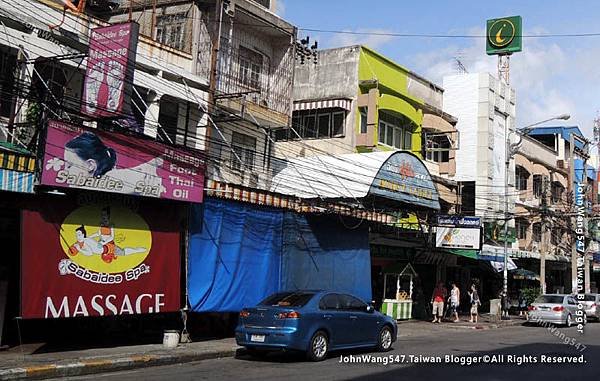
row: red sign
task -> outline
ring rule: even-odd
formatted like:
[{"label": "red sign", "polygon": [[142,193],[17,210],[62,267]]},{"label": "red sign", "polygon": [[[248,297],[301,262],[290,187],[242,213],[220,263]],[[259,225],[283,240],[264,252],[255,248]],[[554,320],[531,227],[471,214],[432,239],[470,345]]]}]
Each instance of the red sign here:
[{"label": "red sign", "polygon": [[153,141],[142,140],[121,134],[92,129],[87,129],[58,121],[50,120],[48,126],[41,180],[41,184],[56,187],[75,188],[148,197],[171,199],[199,203],[203,200],[204,171],[205,165],[200,152],[194,152],[181,148],[175,148]]},{"label": "red sign", "polygon": [[22,212],[22,280],[21,313],[23,318],[56,318],[140,314],[176,311],[180,309],[180,232],[181,210],[177,204],[166,206],[117,195],[90,193],[81,193],[78,200],[52,198],[41,202],[36,206]]},{"label": "red sign", "polygon": [[93,117],[117,116],[130,113],[130,100],[135,66],[137,46],[139,31],[139,23],[126,23],[93,29],[90,38],[88,59],[85,77],[81,109],[83,113]]}]

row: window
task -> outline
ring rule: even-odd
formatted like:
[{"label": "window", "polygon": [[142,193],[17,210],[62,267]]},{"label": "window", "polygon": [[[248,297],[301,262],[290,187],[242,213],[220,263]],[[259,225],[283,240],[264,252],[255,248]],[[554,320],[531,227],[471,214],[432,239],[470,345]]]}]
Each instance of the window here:
[{"label": "window", "polygon": [[170,143],[176,143],[176,138],[178,131],[178,127],[179,105],[176,99],[168,96],[163,96],[160,100],[160,105],[158,121],[162,129],[158,131],[160,136],[166,141],[170,141]]},{"label": "window", "polygon": [[237,170],[248,169],[254,169],[254,159],[256,148],[256,138],[241,133],[233,132],[231,145],[233,150],[242,162],[241,164],[232,151],[231,156],[231,164],[233,168]]},{"label": "window", "polygon": [[541,242],[542,231],[541,227],[541,223],[534,223],[533,226],[532,230],[533,236],[533,241],[538,243]]},{"label": "window", "polygon": [[328,294],[321,298],[320,302],[319,303],[319,308],[323,310],[335,310],[340,308],[340,300],[338,295],[336,294]]},{"label": "window", "polygon": [[539,198],[541,198],[543,193],[543,180],[542,175],[533,175],[533,191],[534,197]]},{"label": "window", "polygon": [[307,304],[314,295],[314,293],[306,292],[286,292],[282,293],[278,293],[270,296],[258,304],[264,306],[271,306],[294,307],[301,307]]},{"label": "window", "polygon": [[363,134],[367,133],[367,111],[365,107],[361,107],[359,110],[360,114],[360,133]]},{"label": "window", "polygon": [[558,246],[562,241],[562,230],[557,228],[553,229],[552,230],[551,237],[551,241],[553,245]]},{"label": "window", "polygon": [[560,182],[553,182],[551,186],[552,200],[553,203],[560,203],[563,198],[564,193],[565,189]]},{"label": "window", "polygon": [[451,147],[451,143],[447,136],[439,135],[435,136],[428,137],[427,143],[427,148],[425,154],[427,160],[432,161],[439,163],[445,162],[449,162],[450,158],[449,151]]},{"label": "window", "polygon": [[526,239],[527,235],[527,232],[529,225],[525,220],[520,219],[516,219],[515,224],[516,226],[517,238],[521,240]]},{"label": "window", "polygon": [[156,41],[160,43],[179,50],[185,50],[185,25],[187,18],[185,13],[177,13],[177,14],[161,16],[157,17],[156,36]]},{"label": "window", "polygon": [[342,294],[341,296],[340,294],[341,309],[349,311],[365,311],[367,306],[367,304],[356,298],[350,295],[348,295]]},{"label": "window", "polygon": [[10,117],[14,90],[15,79],[14,74],[16,66],[16,55],[5,53],[7,52],[0,52],[0,73],[3,73],[0,77],[0,91],[3,95],[0,99],[0,116],[6,117]]},{"label": "window", "polygon": [[240,79],[241,83],[251,88],[260,90],[263,61],[263,55],[250,49],[240,46],[239,49],[240,55],[239,59],[240,71]]},{"label": "window", "polygon": [[516,183],[515,183],[517,190],[522,191],[528,190],[527,189],[527,183],[529,176],[529,172],[522,167],[520,166],[516,166],[515,175],[516,179]]},{"label": "window", "polygon": [[[294,111],[292,117],[292,126],[301,138],[304,139],[343,137],[345,132],[346,112],[337,108],[327,108],[329,109],[310,110]],[[292,140],[296,140],[298,137],[295,132],[291,131],[287,128],[275,132],[275,141]]]},{"label": "window", "polygon": [[412,147],[412,129],[409,122],[404,118],[381,112],[379,116],[379,128],[378,139],[379,143],[384,144],[399,149],[410,150]]}]

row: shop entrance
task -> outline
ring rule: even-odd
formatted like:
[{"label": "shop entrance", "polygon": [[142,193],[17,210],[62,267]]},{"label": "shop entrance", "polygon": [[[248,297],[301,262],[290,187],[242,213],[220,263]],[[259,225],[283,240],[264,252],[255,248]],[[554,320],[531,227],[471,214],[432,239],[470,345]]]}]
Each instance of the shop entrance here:
[{"label": "shop entrance", "polygon": [[20,270],[19,251],[20,225],[19,210],[3,209],[0,209],[0,241],[2,244],[2,253],[0,256],[0,345],[4,345],[13,343],[18,339],[15,327],[16,324],[15,319],[19,314],[19,305],[20,285],[19,278]]}]

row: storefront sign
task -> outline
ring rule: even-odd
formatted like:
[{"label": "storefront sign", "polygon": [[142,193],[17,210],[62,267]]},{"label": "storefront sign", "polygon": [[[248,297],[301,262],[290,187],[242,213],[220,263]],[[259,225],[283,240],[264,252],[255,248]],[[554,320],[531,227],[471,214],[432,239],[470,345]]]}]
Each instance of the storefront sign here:
[{"label": "storefront sign", "polygon": [[522,20],[521,16],[514,16],[510,17],[506,17],[487,20],[486,37],[486,52],[488,55],[509,54],[522,51]]},{"label": "storefront sign", "polygon": [[68,199],[46,199],[22,213],[22,278],[21,313],[24,318],[58,318],[153,313],[176,311],[180,308],[180,214],[177,205],[162,206],[152,202],[95,193],[81,194],[78,202]]},{"label": "storefront sign", "polygon": [[204,179],[204,160],[198,157],[199,153],[171,147],[152,141],[138,139],[120,134],[82,128],[57,121],[49,121],[42,172],[41,184],[56,187],[76,188],[115,193],[178,200],[198,203],[202,202]]},{"label": "storefront sign", "polygon": [[481,227],[481,217],[457,216],[437,216],[437,226],[459,227],[472,228],[477,228]]},{"label": "storefront sign", "polygon": [[421,160],[417,157],[407,152],[396,152],[387,159],[379,170],[369,190],[369,194],[381,196],[393,200],[437,210],[440,210],[439,196],[436,188],[427,169]]},{"label": "storefront sign", "polygon": [[139,24],[131,22],[93,29],[91,33],[88,58],[83,91],[81,109],[83,113],[95,118],[106,117],[116,117],[131,113],[130,103],[134,72],[139,31]]},{"label": "storefront sign", "polygon": [[436,236],[436,247],[441,248],[470,249],[480,250],[481,246],[481,228],[469,228],[447,227],[437,227]]}]

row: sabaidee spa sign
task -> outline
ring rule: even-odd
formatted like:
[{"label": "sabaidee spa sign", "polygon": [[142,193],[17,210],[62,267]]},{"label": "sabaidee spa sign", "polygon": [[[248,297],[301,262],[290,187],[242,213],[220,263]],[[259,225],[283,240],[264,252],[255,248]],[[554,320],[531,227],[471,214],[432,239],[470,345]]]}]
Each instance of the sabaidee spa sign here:
[{"label": "sabaidee spa sign", "polygon": [[47,198],[31,204],[22,214],[21,314],[25,318],[59,318],[139,314],[177,311],[180,307],[180,223],[184,214],[177,202],[167,208],[155,205],[156,201],[131,197],[88,192],[80,194],[76,203],[70,198]]},{"label": "sabaidee spa sign", "polygon": [[198,203],[202,202],[204,181],[205,163],[200,153],[165,145],[157,142],[139,139],[121,134],[85,128],[51,120],[48,125],[41,184],[54,187],[75,188],[148,197],[178,200]]}]

